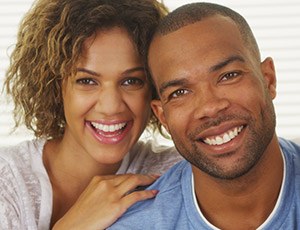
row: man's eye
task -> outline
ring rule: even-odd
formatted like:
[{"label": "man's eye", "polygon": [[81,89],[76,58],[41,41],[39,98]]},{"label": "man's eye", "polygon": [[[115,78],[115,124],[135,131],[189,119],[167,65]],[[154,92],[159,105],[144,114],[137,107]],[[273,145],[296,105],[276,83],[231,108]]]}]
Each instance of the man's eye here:
[{"label": "man's eye", "polygon": [[77,84],[86,85],[95,85],[96,83],[93,79],[89,78],[80,78],[82,79],[77,79],[76,82]]},{"label": "man's eye", "polygon": [[176,98],[177,98],[186,94],[189,92],[187,89],[181,89],[174,91],[169,97],[169,99]]},{"label": "man's eye", "polygon": [[240,74],[239,72],[230,72],[228,73],[227,73],[221,76],[220,81],[220,82],[223,81],[227,81],[234,78],[238,77]]},{"label": "man's eye", "polygon": [[130,89],[138,89],[143,87],[144,85],[144,81],[142,79],[138,78],[129,78],[127,79],[122,82],[122,86],[123,86]]}]

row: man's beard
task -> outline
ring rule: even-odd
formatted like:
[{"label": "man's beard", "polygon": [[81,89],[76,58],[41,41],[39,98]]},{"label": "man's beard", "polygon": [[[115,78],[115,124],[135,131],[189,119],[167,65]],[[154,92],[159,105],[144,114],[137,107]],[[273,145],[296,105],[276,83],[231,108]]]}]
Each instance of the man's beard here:
[{"label": "man's beard", "polygon": [[[274,136],[276,121],[274,109],[272,102],[270,100],[265,109],[261,110],[260,120],[255,120],[249,115],[239,115],[237,114],[225,116],[215,119],[212,121],[204,124],[188,136],[191,145],[183,144],[180,139],[173,135],[173,139],[177,149],[182,155],[185,158],[192,164],[204,172],[217,179],[232,180],[240,177],[246,174],[257,164]],[[235,152],[229,152],[218,157],[214,156],[213,160],[205,154],[199,147],[195,137],[201,129],[218,125],[223,122],[236,119],[245,121],[248,135],[246,141],[243,145],[243,149],[237,150],[242,153],[239,159],[232,164],[230,168],[222,167],[222,158],[231,157],[229,156],[235,154]]]}]

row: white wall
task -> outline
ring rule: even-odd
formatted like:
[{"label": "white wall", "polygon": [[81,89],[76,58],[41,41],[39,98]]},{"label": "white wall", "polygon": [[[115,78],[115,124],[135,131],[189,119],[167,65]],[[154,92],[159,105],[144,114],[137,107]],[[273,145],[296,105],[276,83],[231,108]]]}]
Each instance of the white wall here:
[{"label": "white wall", "polygon": [[[212,0],[211,2],[222,4],[230,7],[236,10],[246,18],[251,26],[260,46],[263,58],[269,56],[273,57],[276,66],[278,83],[277,90],[278,92],[277,97],[274,101],[277,115],[277,132],[279,136],[290,138],[300,137],[300,76],[298,76],[300,72],[300,1],[296,0],[256,0],[248,1],[226,0]],[[2,87],[4,73],[9,63],[8,56],[11,50],[7,48],[14,44],[18,24],[21,18],[33,1],[31,0],[0,0],[0,87]],[[5,96],[1,94],[0,103],[0,145],[13,144],[32,137],[30,133],[23,129],[11,135],[9,133],[13,125],[11,113],[12,106],[5,104]],[[182,0],[164,0],[164,2],[171,10],[183,4],[196,1]]]}]

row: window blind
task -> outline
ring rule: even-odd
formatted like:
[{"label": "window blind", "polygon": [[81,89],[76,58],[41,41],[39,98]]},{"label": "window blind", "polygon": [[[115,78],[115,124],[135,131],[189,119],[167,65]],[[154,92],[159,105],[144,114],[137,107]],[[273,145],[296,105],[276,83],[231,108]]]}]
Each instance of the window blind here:
[{"label": "window blind", "polygon": [[[262,59],[269,56],[274,59],[277,76],[277,96],[274,101],[277,117],[277,135],[291,139],[300,137],[300,77],[296,75],[300,72],[300,1],[296,0],[261,0],[243,1],[221,0],[210,1],[228,6],[242,14],[247,20],[253,30],[261,50]],[[0,86],[2,90],[3,79],[5,71],[9,63],[9,55],[15,42],[18,25],[25,12],[30,8],[34,0],[0,0]],[[14,125],[11,112],[13,107],[11,103],[6,103],[7,99],[5,95],[1,93],[0,104],[0,146],[10,144],[14,144],[23,140],[33,138],[32,134],[25,129],[27,128],[22,128],[11,134],[10,133]],[[183,4],[197,1],[179,0],[163,0],[164,3],[172,10]]]},{"label": "window blind", "polygon": [[0,0],[0,94],[0,146],[14,144],[26,139],[34,137],[27,129],[23,127],[12,133],[11,132],[14,126],[14,123],[11,111],[13,107],[11,103],[7,103],[7,98],[2,92],[4,75],[9,63],[9,55],[16,40],[17,29],[20,21],[25,12],[28,10],[33,2],[33,0]]}]

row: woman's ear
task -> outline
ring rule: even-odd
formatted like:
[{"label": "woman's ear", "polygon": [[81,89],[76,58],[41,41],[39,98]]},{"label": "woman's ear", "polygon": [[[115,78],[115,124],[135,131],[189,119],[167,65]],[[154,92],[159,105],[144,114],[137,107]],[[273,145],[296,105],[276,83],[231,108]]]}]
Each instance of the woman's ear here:
[{"label": "woman's ear", "polygon": [[165,119],[164,112],[162,106],[161,101],[157,99],[155,99],[151,101],[151,106],[153,111],[155,115],[158,119],[160,122],[169,133],[169,130]]},{"label": "woman's ear", "polygon": [[271,96],[273,100],[276,96],[276,75],[274,63],[272,58],[268,57],[261,63],[261,70],[264,77],[264,80]]}]

